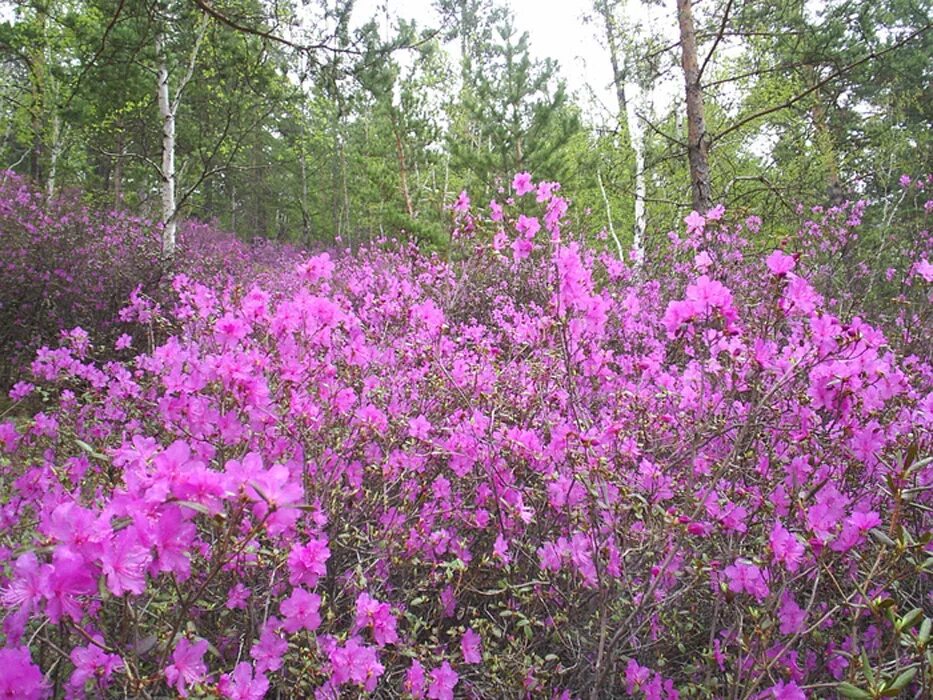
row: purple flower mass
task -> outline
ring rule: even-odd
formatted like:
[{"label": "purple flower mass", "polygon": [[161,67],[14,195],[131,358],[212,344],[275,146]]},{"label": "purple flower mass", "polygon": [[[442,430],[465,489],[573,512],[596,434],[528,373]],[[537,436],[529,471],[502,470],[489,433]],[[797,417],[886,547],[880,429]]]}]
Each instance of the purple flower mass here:
[{"label": "purple flower mass", "polygon": [[[0,407],[0,698],[188,696],[256,700],[265,697],[556,697],[660,698],[724,696],[795,699],[829,696],[842,680],[866,687],[865,664],[885,683],[915,668],[903,691],[918,698],[931,684],[922,638],[929,634],[933,419],[933,368],[928,345],[933,273],[929,233],[892,240],[887,262],[873,279],[856,270],[841,291],[833,270],[871,211],[863,201],[804,213],[796,234],[743,212],[691,212],[663,250],[630,263],[578,227],[573,199],[556,185],[519,172],[494,202],[474,208],[466,192],[447,211],[463,233],[446,258],[384,239],[357,250],[310,254],[279,245],[247,246],[205,224],[182,223],[177,269],[163,278],[153,274],[157,237],[152,226],[127,216],[99,217],[73,203],[46,200],[11,175],[0,183],[0,216],[6,259],[0,287],[49,298],[47,307],[1,305],[12,370]],[[870,278],[891,303],[865,303]]]}]

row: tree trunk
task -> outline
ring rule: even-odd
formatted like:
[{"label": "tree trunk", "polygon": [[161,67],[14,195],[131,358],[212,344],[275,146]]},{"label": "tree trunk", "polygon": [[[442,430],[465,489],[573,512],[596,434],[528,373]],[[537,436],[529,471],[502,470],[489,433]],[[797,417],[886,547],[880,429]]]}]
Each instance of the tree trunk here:
[{"label": "tree trunk", "polygon": [[167,54],[163,30],[160,26],[155,38],[158,87],[158,103],[162,126],[162,160],[160,172],[161,178],[161,218],[163,226],[162,241],[162,255],[169,260],[174,254],[176,242],[176,195],[175,144],[175,114],[169,93],[169,75]]},{"label": "tree trunk", "polygon": [[118,129],[116,147],[117,149],[113,167],[113,186],[114,206],[119,209],[123,204],[123,173],[125,146],[125,135],[122,127]]},{"label": "tree trunk", "polygon": [[399,168],[400,180],[401,189],[409,219],[414,220],[415,216],[409,188],[407,166],[396,113],[394,107],[390,107],[390,114]]},{"label": "tree trunk", "polygon": [[644,237],[646,226],[646,213],[645,208],[646,186],[644,167],[644,131],[639,124],[634,101],[626,94],[626,84],[628,69],[628,62],[619,47],[617,33],[618,29],[613,15],[614,5],[610,6],[609,0],[603,0],[595,5],[603,18],[610,55],[613,79],[618,108],[618,119],[620,124],[624,126],[634,152],[635,160],[634,174],[635,190],[633,236],[634,267],[640,267],[644,259]]},{"label": "tree trunk", "polygon": [[709,142],[705,127],[703,93],[700,81],[700,71],[698,61],[696,37],[691,0],[677,0],[678,17],[682,52],[682,63],[685,80],[688,129],[688,155],[693,205],[697,212],[704,213],[710,209],[712,200],[708,155]]}]

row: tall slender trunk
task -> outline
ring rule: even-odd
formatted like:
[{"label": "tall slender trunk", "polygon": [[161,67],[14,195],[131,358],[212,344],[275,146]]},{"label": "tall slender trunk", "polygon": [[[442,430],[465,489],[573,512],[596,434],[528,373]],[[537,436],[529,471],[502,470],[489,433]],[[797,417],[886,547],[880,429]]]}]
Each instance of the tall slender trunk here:
[{"label": "tall slender trunk", "polygon": [[413,220],[415,216],[408,180],[408,170],[396,112],[394,107],[390,107],[390,115],[393,133],[395,139],[396,151],[398,162],[400,178],[400,184],[408,216]]},{"label": "tall slender trunk", "polygon": [[711,208],[712,198],[708,154],[709,143],[705,125],[704,104],[697,50],[696,35],[693,15],[692,0],[677,0],[678,17],[682,52],[682,63],[685,81],[688,130],[688,154],[693,206],[699,213],[704,213]]},{"label": "tall slender trunk", "polygon": [[164,258],[172,258],[175,252],[177,223],[176,218],[175,119],[175,114],[169,92],[169,71],[164,31],[161,26],[156,34],[155,43],[157,66],[158,94],[158,104],[162,127],[161,192],[161,218],[163,226],[162,241],[162,254]]},{"label": "tall slender trunk", "polygon": [[116,147],[117,149],[113,167],[113,186],[114,206],[121,209],[123,202],[123,174],[125,146],[125,135],[122,126],[118,129]]},{"label": "tall slender trunk", "polygon": [[46,191],[49,198],[55,197],[56,189],[56,185],[59,160],[64,147],[64,135],[61,120],[59,115],[56,110],[51,117],[49,169],[46,184]]},{"label": "tall slender trunk", "polygon": [[619,46],[618,29],[613,13],[615,4],[610,4],[609,0],[600,0],[595,5],[603,18],[613,74],[613,80],[617,102],[619,123],[624,126],[635,155],[634,174],[635,189],[634,208],[633,237],[634,265],[640,268],[644,259],[644,239],[646,227],[646,212],[645,208],[646,186],[644,167],[644,156],[645,152],[644,131],[638,122],[635,102],[631,93],[640,94],[639,90],[626,91],[626,83],[628,75],[628,60]]},{"label": "tall slender trunk", "polygon": [[641,267],[645,258],[646,200],[647,193],[645,167],[645,139],[644,130],[637,120],[634,103],[629,103],[628,108],[628,119],[632,145],[634,153],[635,185],[633,237],[633,246],[636,268]]}]

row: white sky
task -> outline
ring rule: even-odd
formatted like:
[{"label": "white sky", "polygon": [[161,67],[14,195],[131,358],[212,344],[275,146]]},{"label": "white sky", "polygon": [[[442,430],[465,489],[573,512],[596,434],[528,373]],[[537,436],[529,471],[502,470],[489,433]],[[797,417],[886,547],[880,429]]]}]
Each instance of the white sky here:
[{"label": "white sky", "polygon": [[[612,88],[612,74],[608,50],[605,45],[602,21],[584,23],[584,15],[592,12],[592,0],[513,0],[504,3],[514,14],[516,28],[529,34],[532,55],[539,58],[549,57],[558,60],[561,75],[567,82],[569,89],[577,94],[578,102],[590,118],[600,120],[606,116],[605,110],[615,111],[615,100]],[[436,25],[439,19],[431,6],[431,0],[359,0],[354,11],[360,23],[367,19],[381,7],[387,7],[390,14],[409,19],[414,18],[422,28]],[[663,31],[668,36],[675,36],[677,32],[673,0],[666,0],[661,7],[647,7],[638,0],[627,0],[623,12],[630,21],[649,23],[655,31]],[[655,102],[667,102],[679,89],[661,86],[653,97]]]}]

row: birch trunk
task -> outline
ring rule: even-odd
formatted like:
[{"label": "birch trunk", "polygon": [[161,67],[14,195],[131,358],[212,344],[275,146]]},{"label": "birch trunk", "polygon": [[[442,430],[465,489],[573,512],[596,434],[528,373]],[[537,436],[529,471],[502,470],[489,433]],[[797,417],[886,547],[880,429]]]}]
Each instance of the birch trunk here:
[{"label": "birch trunk", "polygon": [[175,158],[175,114],[169,92],[169,71],[164,31],[160,28],[156,34],[155,43],[157,66],[158,94],[158,104],[162,127],[162,155],[160,172],[161,178],[161,218],[163,226],[162,239],[162,257],[168,259],[173,257],[176,245],[176,181]]},{"label": "birch trunk", "polygon": [[626,87],[629,64],[628,58],[619,46],[618,29],[613,13],[614,7],[608,0],[603,0],[595,5],[603,18],[613,74],[613,80],[617,102],[619,122],[625,125],[635,157],[634,179],[635,185],[633,237],[634,264],[636,268],[642,265],[644,258],[644,238],[646,226],[646,216],[645,205],[646,187],[644,167],[644,155],[645,149],[644,132],[639,123],[636,110],[636,100],[631,98],[641,94],[636,86]]}]

